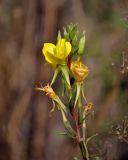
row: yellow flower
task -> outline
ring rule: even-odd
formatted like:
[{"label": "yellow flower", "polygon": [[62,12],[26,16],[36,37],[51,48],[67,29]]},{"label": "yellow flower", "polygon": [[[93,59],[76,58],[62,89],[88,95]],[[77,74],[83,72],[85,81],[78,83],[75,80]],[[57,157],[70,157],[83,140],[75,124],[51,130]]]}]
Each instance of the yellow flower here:
[{"label": "yellow flower", "polygon": [[44,55],[47,62],[55,66],[58,64],[62,64],[65,63],[65,60],[70,53],[71,51],[71,46],[70,42],[69,42],[64,39],[59,39],[56,45],[56,47],[54,44],[50,43],[44,43],[44,45],[42,51],[43,55]]},{"label": "yellow flower", "polygon": [[72,74],[73,74],[75,79],[76,79],[77,82],[81,82],[82,81],[88,76],[89,72],[89,71],[88,67],[83,64],[82,62],[77,60],[78,61],[75,61],[71,62],[70,71],[71,69]]}]

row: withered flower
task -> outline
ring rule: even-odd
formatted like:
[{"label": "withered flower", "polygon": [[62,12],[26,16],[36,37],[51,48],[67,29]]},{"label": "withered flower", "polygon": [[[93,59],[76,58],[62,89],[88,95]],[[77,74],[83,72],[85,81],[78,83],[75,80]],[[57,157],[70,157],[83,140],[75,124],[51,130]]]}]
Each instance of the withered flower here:
[{"label": "withered flower", "polygon": [[71,62],[71,64],[70,69],[73,75],[77,82],[81,82],[82,81],[88,76],[89,72],[89,71],[88,67],[84,65],[81,61],[76,60],[76,61]]},{"label": "withered flower", "polygon": [[42,84],[41,87],[38,87],[35,89],[46,92],[46,96],[47,95],[52,99],[54,99],[56,96],[55,92],[53,90],[49,85],[48,83],[45,87],[42,87]]},{"label": "withered flower", "polygon": [[94,106],[93,103],[89,102],[91,103],[87,103],[84,107],[84,114],[86,115],[91,111]]},{"label": "withered flower", "polygon": [[46,93],[46,95],[47,95],[55,102],[56,102],[57,105],[59,109],[61,109],[65,112],[67,112],[66,107],[63,103],[58,96],[57,94],[56,96],[56,94],[53,90],[49,84],[47,84],[44,88],[41,84],[41,87],[37,87],[36,90],[42,91]]},{"label": "withered flower", "polygon": [[56,96],[55,92],[53,90],[49,85],[48,83],[43,89],[44,93],[45,91],[47,96],[48,95],[51,99],[54,99]]}]

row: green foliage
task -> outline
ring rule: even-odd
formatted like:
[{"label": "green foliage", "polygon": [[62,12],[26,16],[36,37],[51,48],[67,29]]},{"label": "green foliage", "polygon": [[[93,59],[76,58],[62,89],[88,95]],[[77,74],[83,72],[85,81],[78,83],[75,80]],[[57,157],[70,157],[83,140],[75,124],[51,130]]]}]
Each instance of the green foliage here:
[{"label": "green foliage", "polygon": [[79,37],[78,33],[79,33],[77,25],[71,24],[66,27],[63,27],[63,35],[64,37],[68,42],[69,40],[72,46],[72,51],[70,56],[72,57],[75,56],[75,57],[77,56],[81,58],[82,54],[83,55],[85,47],[85,32],[83,32],[83,35]]}]

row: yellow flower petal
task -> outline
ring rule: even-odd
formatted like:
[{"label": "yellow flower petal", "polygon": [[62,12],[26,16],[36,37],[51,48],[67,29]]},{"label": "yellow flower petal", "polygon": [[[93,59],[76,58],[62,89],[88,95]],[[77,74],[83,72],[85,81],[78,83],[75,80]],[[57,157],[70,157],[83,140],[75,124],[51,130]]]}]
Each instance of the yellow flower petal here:
[{"label": "yellow flower petal", "polygon": [[60,59],[55,56],[47,51],[45,54],[45,58],[47,62],[51,64],[55,64],[55,65],[64,63],[64,60],[62,59]]},{"label": "yellow flower petal", "polygon": [[54,44],[50,43],[45,43],[42,50],[43,54],[45,57],[46,61],[54,66],[56,66],[58,64],[64,64],[65,62],[66,57],[70,54],[71,50],[71,46],[70,42],[67,42],[66,40],[62,38],[63,39],[59,39],[56,45],[56,47]]},{"label": "yellow flower petal", "polygon": [[43,48],[42,51],[44,55],[47,62],[52,63],[53,63],[54,59],[53,61],[54,56],[52,55],[54,55],[54,51],[56,48],[56,46],[54,44],[50,43],[45,43]]},{"label": "yellow flower petal", "polygon": [[58,43],[57,41],[56,50],[56,56],[61,59],[65,59],[66,48],[65,45],[65,39],[59,39]]},{"label": "yellow flower petal", "polygon": [[56,46],[54,44],[50,43],[44,43],[43,51],[44,55],[46,51],[50,52],[51,54],[55,54],[54,53]]},{"label": "yellow flower petal", "polygon": [[66,43],[66,56],[65,54],[66,57],[70,54],[71,50],[71,46],[70,42],[66,42],[65,45]]}]

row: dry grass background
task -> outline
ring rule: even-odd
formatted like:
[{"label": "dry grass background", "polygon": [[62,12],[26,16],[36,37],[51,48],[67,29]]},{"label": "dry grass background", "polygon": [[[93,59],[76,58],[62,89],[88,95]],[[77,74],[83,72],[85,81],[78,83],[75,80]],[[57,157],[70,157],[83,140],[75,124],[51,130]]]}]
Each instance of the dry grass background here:
[{"label": "dry grass background", "polygon": [[[78,24],[80,30],[86,30],[87,42],[87,56],[85,55],[84,59],[91,69],[90,79],[87,80],[86,93],[89,100],[94,102],[96,115],[95,122],[91,124],[90,132],[94,132],[98,131],[100,127],[103,128],[110,118],[111,121],[120,119],[127,111],[128,104],[122,107],[118,101],[119,99],[119,91],[124,78],[119,72],[113,71],[116,76],[110,80],[109,89],[108,94],[104,94],[104,83],[108,82],[106,77],[111,75],[107,75],[106,70],[112,70],[109,64],[111,65],[111,58],[117,54],[121,55],[122,50],[128,53],[128,34],[127,29],[120,27],[120,23],[113,20],[106,20],[104,16],[107,16],[110,12],[119,14],[123,21],[128,17],[128,4],[127,0],[110,0],[103,2],[100,0],[95,1],[73,0],[21,0],[1,0],[0,3],[0,81],[0,160],[59,160],[70,160],[79,153],[75,143],[64,137],[59,137],[54,133],[63,129],[60,115],[57,113],[49,114],[52,104],[46,96],[34,90],[35,85],[41,81],[44,85],[51,79],[52,75],[51,68],[45,64],[44,59],[41,54],[41,50],[43,42],[52,41],[56,41],[57,30],[66,24],[72,22]],[[118,140],[112,142],[114,148],[109,150],[107,159],[114,160],[117,156]],[[126,77],[126,83],[125,92],[127,96],[128,88],[128,82]],[[58,88],[58,84],[54,87]],[[117,62],[121,61],[120,58]],[[106,66],[109,67],[105,70]]]}]

